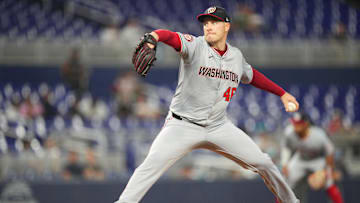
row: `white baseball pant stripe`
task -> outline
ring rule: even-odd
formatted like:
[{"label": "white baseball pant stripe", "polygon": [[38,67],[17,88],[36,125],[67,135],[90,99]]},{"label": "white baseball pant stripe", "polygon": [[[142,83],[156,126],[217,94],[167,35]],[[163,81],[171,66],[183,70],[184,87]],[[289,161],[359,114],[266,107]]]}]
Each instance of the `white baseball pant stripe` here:
[{"label": "white baseball pant stripe", "polygon": [[228,121],[224,124],[218,127],[202,127],[183,120],[174,119],[170,114],[162,129],[154,141],[147,156],[142,164],[135,170],[126,187],[119,198],[115,203],[138,203],[146,193],[162,174],[178,160],[194,149],[199,147],[213,150],[235,161],[245,168],[252,170],[260,174],[268,187],[281,202],[286,203],[296,203],[298,201],[294,194],[281,175],[281,174],[268,155],[262,152],[259,148],[248,135]]}]

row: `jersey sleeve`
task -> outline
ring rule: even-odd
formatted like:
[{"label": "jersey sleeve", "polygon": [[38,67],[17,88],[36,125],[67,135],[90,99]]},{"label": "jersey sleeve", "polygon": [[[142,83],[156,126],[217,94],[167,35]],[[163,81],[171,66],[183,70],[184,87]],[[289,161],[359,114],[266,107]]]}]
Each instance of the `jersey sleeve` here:
[{"label": "jersey sleeve", "polygon": [[289,137],[289,133],[288,135],[285,131],[283,139],[281,139],[280,146],[281,146],[280,157],[280,162],[281,166],[286,166],[291,158],[291,157],[294,152],[294,150],[292,148],[291,143]]},{"label": "jersey sleeve", "polygon": [[280,142],[280,147],[283,149],[287,149],[291,151],[293,151],[291,147],[290,141],[288,137],[288,136],[285,135],[284,137]]},{"label": "jersey sleeve", "polygon": [[179,38],[180,36],[181,45],[180,54],[182,58],[186,60],[190,60],[193,58],[195,51],[197,47],[197,38],[193,36],[194,35],[179,33],[178,31]]},{"label": "jersey sleeve", "polygon": [[335,149],[335,148],[332,142],[329,138],[325,132],[325,131],[322,130],[321,132],[324,142],[323,141],[325,153],[326,155],[330,155],[334,153]]},{"label": "jersey sleeve", "polygon": [[281,141],[281,147],[289,149],[292,152],[290,153],[294,153],[296,150],[296,149],[292,142],[292,137],[294,137],[294,130],[292,126],[290,125],[289,125],[285,127],[284,133],[284,137]]},{"label": "jersey sleeve", "polygon": [[244,55],[241,55],[242,59],[243,74],[242,75],[241,79],[241,83],[245,84],[249,84],[252,80],[253,76],[253,72],[252,67],[248,64],[243,56]]}]

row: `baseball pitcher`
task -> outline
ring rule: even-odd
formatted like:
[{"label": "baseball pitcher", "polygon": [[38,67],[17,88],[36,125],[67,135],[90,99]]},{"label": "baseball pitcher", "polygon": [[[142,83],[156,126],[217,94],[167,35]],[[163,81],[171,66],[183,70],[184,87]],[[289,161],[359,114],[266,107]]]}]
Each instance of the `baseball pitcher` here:
[{"label": "baseball pitcher", "polygon": [[204,35],[197,37],[187,34],[165,30],[156,30],[143,36],[133,55],[133,63],[137,72],[144,77],[149,73],[151,66],[155,60],[156,46],[159,41],[174,48],[181,58],[179,69],[178,84],[170,106],[169,112],[163,127],[155,139],[145,160],[135,171],[116,203],[138,203],[150,188],[167,169],[193,149],[203,148],[211,150],[233,160],[241,166],[258,173],[279,201],[285,203],[296,203],[298,200],[269,156],[261,151],[251,138],[231,122],[226,115],[226,109],[228,105],[240,84],[249,84],[279,96],[286,110],[289,111],[288,103],[295,104],[296,108],[291,111],[297,111],[298,104],[295,98],[248,64],[240,50],[232,46],[226,42],[231,25],[231,21],[224,8],[218,7],[210,7],[203,13],[197,16],[198,21],[202,23]]}]

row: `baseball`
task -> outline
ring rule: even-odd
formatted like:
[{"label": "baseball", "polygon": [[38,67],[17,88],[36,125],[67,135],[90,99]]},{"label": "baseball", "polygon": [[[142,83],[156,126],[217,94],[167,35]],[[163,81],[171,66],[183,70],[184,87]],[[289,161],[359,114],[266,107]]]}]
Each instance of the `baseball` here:
[{"label": "baseball", "polygon": [[289,102],[288,105],[288,111],[293,112],[296,110],[296,104],[292,102]]}]

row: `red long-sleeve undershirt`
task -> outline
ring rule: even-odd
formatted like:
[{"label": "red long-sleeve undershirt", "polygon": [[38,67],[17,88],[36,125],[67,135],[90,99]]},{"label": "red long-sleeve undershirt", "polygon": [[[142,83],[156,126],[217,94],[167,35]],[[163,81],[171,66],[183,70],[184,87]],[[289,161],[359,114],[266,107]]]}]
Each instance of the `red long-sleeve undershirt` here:
[{"label": "red long-sleeve undershirt", "polygon": [[[254,68],[252,68],[253,72],[253,76],[252,80],[250,84],[258,88],[272,93],[276,95],[281,96],[285,94],[285,90],[283,89]],[[168,30],[160,29],[159,29],[154,31],[159,37],[158,41],[162,42],[172,47],[177,51],[181,51],[181,41],[179,35],[175,32],[173,32]],[[227,51],[222,51],[215,49],[221,56]]]},{"label": "red long-sleeve undershirt", "polygon": [[180,51],[181,49],[181,41],[179,35],[175,32],[173,32],[168,30],[160,29],[159,29],[154,31],[158,36],[159,37],[158,41],[162,42],[172,47],[177,51]]},{"label": "red long-sleeve undershirt", "polygon": [[253,72],[253,76],[252,80],[250,84],[258,88],[272,93],[281,97],[282,96],[286,93],[285,90],[276,84],[264,75],[258,71],[256,69],[252,68]]}]

